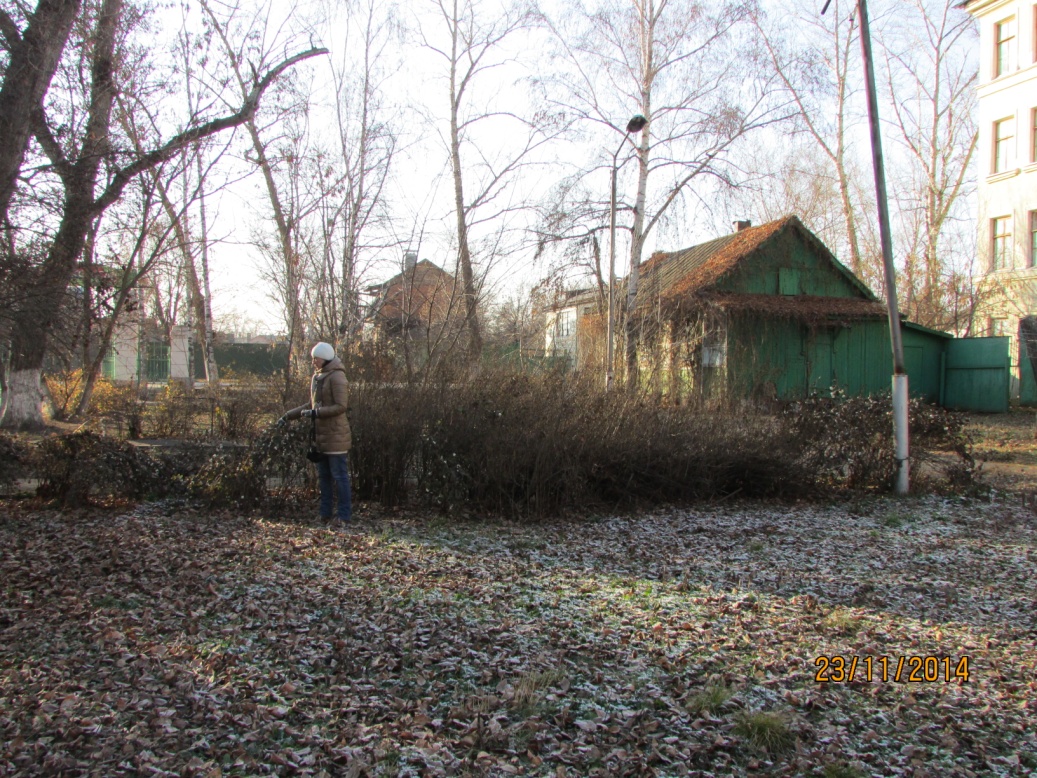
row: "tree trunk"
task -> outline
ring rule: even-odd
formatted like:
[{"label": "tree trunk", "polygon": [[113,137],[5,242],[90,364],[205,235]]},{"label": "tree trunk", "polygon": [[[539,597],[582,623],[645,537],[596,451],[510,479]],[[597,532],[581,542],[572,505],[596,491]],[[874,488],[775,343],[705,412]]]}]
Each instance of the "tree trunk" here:
[{"label": "tree trunk", "polygon": [[[109,140],[112,107],[116,94],[114,71],[117,63],[116,42],[124,0],[105,0],[97,14],[89,63],[90,77],[89,111],[76,160],[66,160],[43,117],[36,134],[62,180],[64,195],[60,225],[35,280],[25,289],[25,301],[14,313],[9,401],[0,428],[39,427],[43,425],[41,376],[46,345],[61,308],[61,303],[93,221],[120,197],[130,181],[170,159],[183,148],[206,137],[251,120],[265,91],[279,75],[298,61],[327,52],[316,48],[287,58],[267,72],[263,79],[255,78],[238,112],[187,128],[161,146],[114,170],[104,191],[98,197],[94,194],[102,161],[112,161]],[[11,71],[16,58],[13,54],[0,93],[9,100],[8,88],[30,90],[35,83],[33,74],[23,75],[22,83],[16,83]],[[8,136],[0,132],[0,170],[8,158],[21,159],[21,153],[11,155]],[[23,120],[31,123],[41,114],[42,91]],[[7,106],[0,104],[0,117],[11,119]],[[0,198],[11,195],[3,193],[6,180],[0,172]],[[0,225],[6,225],[6,206],[0,210]],[[11,30],[4,24],[4,35],[10,37]]]},{"label": "tree trunk", "polygon": [[21,429],[43,427],[41,376],[46,345],[61,308],[61,302],[75,269],[76,260],[81,255],[95,215],[94,190],[101,161],[108,150],[108,130],[115,93],[113,74],[116,33],[123,5],[121,0],[105,0],[97,20],[94,56],[91,66],[91,105],[86,127],[87,133],[78,161],[63,170],[64,198],[61,223],[42,267],[35,300],[31,299],[19,310],[14,323],[11,400],[7,413],[0,426]]},{"label": "tree trunk", "polygon": [[451,31],[450,88],[450,151],[453,176],[458,247],[458,267],[461,273],[465,323],[469,333],[468,358],[471,363],[476,363],[481,356],[483,344],[477,313],[478,300],[468,236],[467,213],[465,205],[460,150],[459,115],[461,103],[461,95],[457,79],[457,65],[460,55],[460,28],[458,5],[454,0]]},{"label": "tree trunk", "polygon": [[42,386],[42,369],[44,357],[44,339],[40,337],[38,331],[27,318],[19,318],[15,323],[12,340],[12,349],[7,408],[1,425],[4,429],[22,431],[38,431],[44,427],[44,394]]},{"label": "tree trunk", "polygon": [[40,0],[34,12],[29,17],[29,25],[20,40],[16,30],[3,28],[4,37],[8,39],[9,59],[0,90],[0,229],[8,226],[8,208],[16,186],[33,125],[33,120],[53,77],[70,34],[73,23],[80,11],[80,0]]},{"label": "tree trunk", "polygon": [[214,348],[214,333],[209,276],[209,262],[207,220],[204,192],[205,183],[200,150],[199,148],[197,159],[199,182],[199,206],[201,235],[202,307],[204,334],[205,366],[206,378],[210,395],[218,393],[219,385],[219,377]]}]

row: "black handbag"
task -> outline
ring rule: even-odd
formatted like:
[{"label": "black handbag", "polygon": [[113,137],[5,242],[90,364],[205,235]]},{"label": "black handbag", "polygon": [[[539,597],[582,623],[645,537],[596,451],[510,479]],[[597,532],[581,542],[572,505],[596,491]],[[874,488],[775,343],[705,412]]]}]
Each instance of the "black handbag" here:
[{"label": "black handbag", "polygon": [[311,415],[311,428],[308,449],[306,453],[306,458],[312,462],[317,463],[327,460],[327,455],[318,449],[316,443],[316,417]]}]

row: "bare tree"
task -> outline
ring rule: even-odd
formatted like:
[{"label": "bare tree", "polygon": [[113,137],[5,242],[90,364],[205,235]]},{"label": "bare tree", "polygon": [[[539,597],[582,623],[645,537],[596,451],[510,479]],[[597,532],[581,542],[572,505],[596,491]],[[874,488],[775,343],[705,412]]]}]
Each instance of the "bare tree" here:
[{"label": "bare tree", "polygon": [[[908,163],[900,168],[909,172],[896,188],[906,252],[904,305],[907,316],[923,325],[953,331],[961,328],[959,295],[969,293],[956,283],[966,256],[954,254],[949,232],[964,229],[973,237],[974,229],[964,207],[976,183],[972,161],[976,146],[975,100],[976,64],[971,54],[975,36],[975,21],[952,0],[913,0],[900,6],[898,23],[883,38],[888,85],[892,96],[892,119],[898,131],[897,137]],[[901,24],[903,15],[910,13],[911,23]]]},{"label": "bare tree", "polygon": [[[454,232],[468,338],[467,350],[469,361],[477,360],[482,351],[483,339],[479,317],[481,286],[478,267],[481,261],[483,274],[492,258],[500,254],[508,216],[525,207],[516,201],[513,186],[517,174],[535,163],[534,154],[558,131],[557,123],[548,115],[535,116],[533,107],[520,107],[521,101],[513,95],[508,105],[479,89],[489,72],[515,65],[514,57],[538,19],[529,7],[511,6],[499,10],[477,0],[432,0],[438,25],[436,38],[427,27],[422,29],[423,44],[443,62],[447,75],[448,127],[444,140],[448,151],[453,188]],[[477,249],[476,230],[488,233],[485,243]],[[514,145],[507,145],[506,137],[516,137]]]},{"label": "bare tree", "polygon": [[[304,290],[306,270],[302,247],[302,221],[318,207],[319,196],[305,178],[309,109],[307,95],[294,82],[282,85],[274,106],[263,117],[254,112],[243,123],[251,145],[250,160],[258,167],[263,179],[275,230],[271,241],[261,229],[258,247],[270,262],[271,276],[283,306],[289,342],[289,366],[285,374],[286,387],[291,384],[305,357],[305,327]],[[201,6],[208,19],[212,32],[220,40],[233,82],[243,95],[248,93],[251,81],[249,56],[257,40],[264,40],[271,20],[264,14],[258,14],[247,20],[221,18],[212,4],[203,0]],[[241,26],[233,41],[231,37],[232,25]]]},{"label": "bare tree", "polygon": [[856,122],[853,105],[860,93],[855,28],[846,18],[857,7],[853,1],[833,0],[824,17],[811,8],[804,13],[800,5],[779,7],[768,20],[757,14],[754,21],[773,68],[796,109],[798,123],[828,162],[828,169],[835,182],[843,224],[842,232],[851,270],[860,277],[870,275],[861,245],[859,206],[854,197],[854,153],[851,133]]},{"label": "bare tree", "polygon": [[335,110],[338,134],[337,159],[329,152],[327,161],[318,158],[316,174],[323,190],[319,200],[321,276],[316,288],[320,298],[317,308],[322,314],[317,330],[346,348],[355,340],[364,321],[359,295],[364,259],[370,252],[398,245],[387,228],[388,210],[386,191],[399,139],[393,124],[399,115],[387,99],[385,84],[393,59],[392,44],[399,39],[400,31],[393,6],[374,0],[358,0],[344,22],[345,50],[342,61],[332,66],[336,91]]},{"label": "bare tree", "polygon": [[627,129],[627,119],[636,112],[649,120],[632,138],[636,160],[636,194],[632,203],[622,197],[618,207],[630,239],[627,291],[626,358],[629,388],[636,391],[639,318],[634,312],[642,256],[649,237],[666,223],[671,212],[689,196],[705,197],[707,185],[733,186],[737,183],[731,153],[741,138],[784,117],[788,113],[773,98],[773,86],[764,69],[754,68],[753,47],[739,36],[749,19],[750,5],[738,3],[701,3],[694,0],[605,0],[591,7],[575,1],[554,25],[559,52],[554,64],[559,72],[552,85],[564,110],[582,121],[584,128],[610,131],[611,138],[600,146],[610,148]]},{"label": "bare tree", "polygon": [[[170,224],[161,218],[162,209],[157,197],[155,181],[142,175],[135,182],[135,195],[125,198],[131,208],[111,209],[105,217],[113,216],[112,211],[126,211],[110,231],[121,233],[124,250],[120,255],[112,256],[105,264],[105,272],[109,279],[105,299],[95,300],[87,291],[90,287],[86,280],[87,259],[92,256],[92,244],[84,252],[84,304],[92,303],[90,308],[84,311],[85,324],[89,325],[96,317],[100,324],[99,332],[94,338],[88,325],[83,338],[83,388],[71,417],[82,419],[87,414],[106,354],[124,314],[132,313],[146,303],[142,298],[144,281],[169,248]],[[108,235],[105,243],[111,243],[112,235]]]},{"label": "bare tree", "polygon": [[[23,14],[21,19],[13,18],[6,8],[0,8],[0,38],[8,58],[0,87],[0,228],[9,231],[8,207],[15,192],[39,107],[42,103],[59,64],[81,6],[80,0],[40,0],[31,15],[22,4],[13,4],[12,11]],[[4,240],[12,254],[14,249],[14,236],[6,235]]]},{"label": "bare tree", "polygon": [[[136,17],[127,15],[123,0],[105,0],[83,22],[92,25],[87,34],[88,44],[73,52],[69,67],[80,65],[88,76],[85,93],[76,96],[80,103],[46,106],[40,101],[30,109],[34,139],[50,163],[47,171],[56,175],[62,198],[45,257],[14,314],[11,341],[10,395],[2,426],[19,428],[42,425],[40,376],[49,336],[57,318],[55,307],[46,304],[66,290],[94,221],[119,199],[132,180],[175,156],[182,148],[245,122],[254,115],[263,94],[279,76],[299,62],[326,51],[313,48],[285,58],[256,72],[236,109],[222,116],[190,118],[184,129],[141,154],[118,146],[112,110],[116,95],[126,89],[130,75],[120,70],[125,40]],[[25,75],[19,84],[17,72],[6,69],[3,88],[30,89],[35,82]],[[2,30],[6,40],[21,41],[21,33],[6,22]],[[58,114],[54,110],[64,108],[70,113]],[[10,224],[10,208],[4,216]]]}]

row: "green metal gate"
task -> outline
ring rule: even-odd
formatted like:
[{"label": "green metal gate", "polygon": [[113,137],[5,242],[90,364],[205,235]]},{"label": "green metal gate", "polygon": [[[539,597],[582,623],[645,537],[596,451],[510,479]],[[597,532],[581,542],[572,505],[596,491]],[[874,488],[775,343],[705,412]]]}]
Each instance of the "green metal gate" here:
[{"label": "green metal gate", "polygon": [[1010,337],[984,337],[948,340],[944,355],[942,405],[948,409],[1000,413],[1007,412],[1009,407],[1010,373],[1010,359],[1009,355]]}]

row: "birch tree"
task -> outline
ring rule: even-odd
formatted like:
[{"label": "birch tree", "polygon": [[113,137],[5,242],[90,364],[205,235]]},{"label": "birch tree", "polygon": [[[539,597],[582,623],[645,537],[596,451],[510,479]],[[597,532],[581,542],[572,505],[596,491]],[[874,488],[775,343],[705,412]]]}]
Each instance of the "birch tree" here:
[{"label": "birch tree", "polygon": [[618,208],[630,241],[626,297],[626,356],[628,388],[637,390],[637,349],[641,321],[635,311],[640,266],[647,241],[688,198],[706,197],[709,187],[730,187],[738,184],[732,154],[741,138],[787,115],[774,98],[774,84],[755,59],[753,43],[745,39],[752,3],[708,3],[691,0],[604,0],[596,4],[572,3],[553,24],[557,50],[553,64],[559,75],[550,81],[562,108],[581,122],[585,131],[601,139],[599,147],[609,152],[626,131],[628,119],[636,113],[649,119],[647,125],[630,136],[636,163],[633,202],[621,196]]}]

